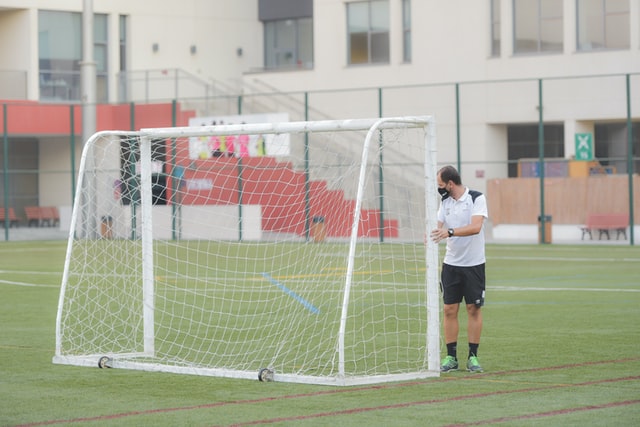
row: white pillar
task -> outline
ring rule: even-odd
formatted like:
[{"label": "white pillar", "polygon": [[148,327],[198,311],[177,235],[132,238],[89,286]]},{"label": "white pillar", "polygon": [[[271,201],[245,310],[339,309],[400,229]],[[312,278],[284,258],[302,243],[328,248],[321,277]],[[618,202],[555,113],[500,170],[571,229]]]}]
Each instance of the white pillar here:
[{"label": "white pillar", "polygon": [[594,136],[593,140],[595,145],[594,124],[592,121],[579,121],[570,119],[565,121],[564,126],[564,146],[565,158],[571,159],[575,157],[575,133],[590,133]]},{"label": "white pillar", "polygon": [[82,126],[82,138],[84,144],[96,131],[96,65],[93,54],[94,50],[94,33],[93,0],[83,0],[82,30],[83,50],[83,57],[80,63],[81,77]]}]

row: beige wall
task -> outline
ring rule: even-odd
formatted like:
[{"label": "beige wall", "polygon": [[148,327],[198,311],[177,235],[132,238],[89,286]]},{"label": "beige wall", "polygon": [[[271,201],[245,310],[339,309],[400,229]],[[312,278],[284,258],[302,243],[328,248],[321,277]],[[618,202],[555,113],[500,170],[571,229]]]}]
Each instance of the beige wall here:
[{"label": "beige wall", "polygon": [[[588,213],[629,213],[628,176],[624,175],[559,178],[545,178],[545,215],[551,215],[553,224],[584,224]],[[540,180],[536,178],[509,178],[507,179],[494,179],[488,181],[487,196],[491,221],[494,226],[505,224],[536,224],[540,209]],[[633,176],[634,201],[640,200],[640,175]],[[640,223],[640,210],[635,207],[634,212],[634,224]]]},{"label": "beige wall", "polygon": [[[563,54],[514,56],[512,52],[512,33],[511,0],[502,0],[501,39],[502,53],[500,57],[490,58],[489,2],[462,0],[421,0],[412,2],[412,62],[406,65],[402,60],[402,0],[390,0],[391,59],[389,64],[351,66],[347,65],[346,0],[314,0],[314,69],[309,71],[249,74],[245,78],[263,80],[278,90],[291,91],[435,83],[547,77],[565,75],[591,75],[632,72],[640,69],[640,0],[631,0],[631,46],[630,50],[581,53],[575,52],[575,0],[564,0],[564,17],[565,50]],[[117,22],[119,14],[130,16],[128,62],[130,70],[145,70],[179,68],[206,81],[219,81],[234,85],[244,75],[263,66],[263,30],[257,16],[257,0],[154,0],[151,8],[149,2],[141,0],[93,0],[94,13],[108,13],[110,21],[110,73],[113,80],[117,71]],[[5,67],[8,61],[33,72],[37,71],[37,8],[82,12],[82,0],[0,0],[1,34],[10,33],[11,37],[2,37],[0,43],[0,66]],[[151,50],[154,43],[159,45],[158,53]],[[198,50],[194,55],[189,52],[192,45]],[[243,56],[236,55],[237,48],[242,48]],[[11,8],[28,13],[9,12]]]},{"label": "beige wall", "polygon": [[[71,165],[70,142],[69,137],[56,138],[41,138],[39,144],[39,194],[41,206],[71,206],[72,190],[72,182],[70,173]],[[82,147],[81,139],[76,137],[75,169],[78,169],[80,162]]]}]

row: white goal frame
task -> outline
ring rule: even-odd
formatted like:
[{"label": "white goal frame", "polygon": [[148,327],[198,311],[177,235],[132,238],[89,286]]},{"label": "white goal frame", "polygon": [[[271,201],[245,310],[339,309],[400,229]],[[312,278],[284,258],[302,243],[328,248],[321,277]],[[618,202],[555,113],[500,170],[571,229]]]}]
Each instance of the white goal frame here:
[{"label": "white goal frame", "polygon": [[[338,367],[336,376],[328,377],[271,372],[263,379],[276,381],[344,386],[419,379],[440,376],[440,305],[438,269],[438,245],[425,235],[424,240],[425,249],[426,283],[427,334],[424,341],[426,348],[425,354],[427,369],[409,373],[354,376],[345,375],[345,331],[358,237],[358,230],[364,186],[363,181],[368,160],[369,148],[379,131],[400,127],[424,129],[424,138],[425,231],[438,227],[436,214],[439,201],[437,190],[437,147],[435,121],[432,116],[404,116],[371,119],[335,120],[208,126],[199,127],[151,128],[128,132],[116,131],[99,132],[86,141],[81,159],[73,212],[71,218],[69,237],[56,319],[56,345],[53,363],[69,365],[118,368],[247,379],[258,379],[258,372],[202,367],[174,366],[148,361],[155,355],[155,303],[152,201],[151,185],[152,181],[151,140],[237,134],[283,134],[332,132],[342,130],[367,131],[363,147],[356,203],[349,242],[349,252],[339,328],[335,350],[338,354]],[[144,351],[140,353],[118,354],[65,354],[62,347],[63,337],[62,324],[65,296],[69,275],[71,253],[77,238],[74,231],[82,219],[77,209],[84,197],[81,193],[84,181],[92,178],[84,173],[88,150],[98,138],[108,136],[119,137],[124,136],[140,138],[140,207],[141,225],[140,234],[142,253],[142,276]]]}]

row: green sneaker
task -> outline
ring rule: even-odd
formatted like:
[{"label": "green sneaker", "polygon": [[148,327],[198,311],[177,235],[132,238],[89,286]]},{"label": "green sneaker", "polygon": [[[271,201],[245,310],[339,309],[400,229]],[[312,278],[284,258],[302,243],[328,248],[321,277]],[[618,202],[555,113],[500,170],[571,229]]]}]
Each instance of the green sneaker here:
[{"label": "green sneaker", "polygon": [[475,373],[479,373],[483,372],[483,369],[479,363],[477,356],[470,356],[467,362],[467,370],[470,372]]},{"label": "green sneaker", "polygon": [[457,371],[459,366],[457,359],[452,356],[448,356],[443,359],[440,370],[440,372],[444,373],[452,371]]}]

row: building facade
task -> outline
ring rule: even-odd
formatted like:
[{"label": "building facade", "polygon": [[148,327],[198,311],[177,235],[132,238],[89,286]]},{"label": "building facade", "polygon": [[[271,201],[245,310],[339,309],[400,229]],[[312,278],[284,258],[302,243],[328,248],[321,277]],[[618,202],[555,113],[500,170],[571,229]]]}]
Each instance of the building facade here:
[{"label": "building facade", "polygon": [[[127,103],[165,105],[176,100],[186,115],[156,116],[153,126],[187,125],[188,117],[221,114],[288,112],[292,120],[433,114],[438,122],[439,162],[458,164],[468,184],[485,191],[490,179],[525,176],[526,160],[538,157],[542,141],[544,157],[567,161],[560,174],[569,174],[571,160],[593,160],[621,174],[640,170],[640,0],[236,0],[154,0],[153,7],[141,0],[93,0],[93,36],[97,103],[108,105]],[[10,106],[22,102],[66,108],[82,103],[80,72],[82,61],[82,2],[75,0],[0,0],[0,100]],[[25,125],[15,132],[7,122],[9,140],[24,142],[16,155],[25,159],[27,167],[41,170],[70,168],[68,138],[77,131],[42,129],[54,125],[32,120],[32,110],[9,114]],[[70,205],[70,192],[56,190],[63,182],[41,178],[35,190],[29,190],[38,203],[49,204],[48,196]],[[112,110],[98,109],[98,130],[112,126],[143,127],[139,124],[107,119]],[[591,152],[583,159],[577,140],[591,134]]]}]

